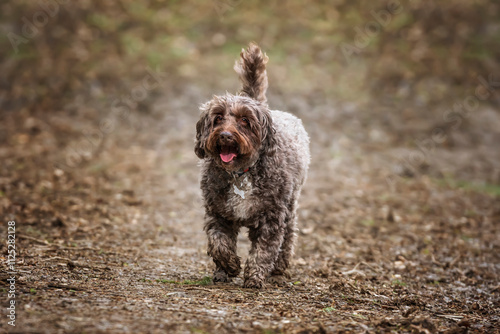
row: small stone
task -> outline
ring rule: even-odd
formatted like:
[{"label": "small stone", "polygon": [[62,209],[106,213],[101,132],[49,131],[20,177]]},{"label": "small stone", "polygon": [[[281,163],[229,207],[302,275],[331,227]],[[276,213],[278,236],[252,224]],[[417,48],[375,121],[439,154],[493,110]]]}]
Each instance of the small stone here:
[{"label": "small stone", "polygon": [[393,263],[393,267],[397,270],[405,270],[406,268],[406,266],[404,262],[402,261],[396,261]]}]

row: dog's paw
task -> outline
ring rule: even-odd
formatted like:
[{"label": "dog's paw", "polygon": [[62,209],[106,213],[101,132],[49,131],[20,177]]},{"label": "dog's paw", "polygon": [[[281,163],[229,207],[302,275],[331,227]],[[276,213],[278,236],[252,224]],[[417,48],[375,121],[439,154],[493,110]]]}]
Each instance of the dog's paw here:
[{"label": "dog's paw", "polygon": [[288,284],[286,277],[283,275],[271,275],[267,280],[268,283],[274,286],[284,287],[285,286]]},{"label": "dog's paw", "polygon": [[241,271],[241,267],[239,258],[236,258],[235,260],[231,262],[224,268],[230,277],[234,277],[238,276]]},{"label": "dog's paw", "polygon": [[247,278],[249,279],[245,279],[243,286],[244,288],[248,288],[261,289],[263,286],[263,281],[255,278]]},{"label": "dog's paw", "polygon": [[228,274],[221,270],[217,270],[219,271],[215,271],[213,277],[213,282],[214,284],[219,283],[227,283],[231,282],[231,278],[228,275]]}]

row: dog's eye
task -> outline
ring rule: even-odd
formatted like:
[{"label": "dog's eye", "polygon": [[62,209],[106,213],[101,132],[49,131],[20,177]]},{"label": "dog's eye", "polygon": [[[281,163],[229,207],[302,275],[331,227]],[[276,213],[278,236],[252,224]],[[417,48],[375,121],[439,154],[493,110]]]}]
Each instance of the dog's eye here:
[{"label": "dog's eye", "polygon": [[223,117],[220,115],[218,115],[215,117],[214,124],[218,124],[221,120],[222,122]]},{"label": "dog's eye", "polygon": [[249,125],[249,121],[246,117],[242,117],[244,118],[241,118],[241,123],[246,126],[247,125]]}]

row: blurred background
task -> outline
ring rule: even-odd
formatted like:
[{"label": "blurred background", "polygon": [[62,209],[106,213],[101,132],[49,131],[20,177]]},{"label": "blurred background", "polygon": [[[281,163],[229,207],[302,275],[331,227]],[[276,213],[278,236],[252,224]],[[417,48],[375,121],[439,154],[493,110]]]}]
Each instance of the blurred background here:
[{"label": "blurred background", "polygon": [[[470,115],[481,115],[478,105],[496,111],[500,102],[499,92],[500,37],[499,4],[487,0],[469,1],[454,0],[443,3],[432,1],[316,1],[306,6],[297,1],[248,3],[237,0],[213,0],[202,3],[167,1],[121,1],[113,3],[86,1],[72,3],[65,1],[47,0],[39,3],[20,1],[2,4],[0,107],[3,119],[0,138],[4,142],[30,140],[29,133],[18,133],[10,122],[24,122],[25,129],[40,130],[37,118],[59,116],[50,125],[55,131],[53,139],[68,145],[65,131],[75,130],[75,136],[92,137],[90,147],[76,149],[79,153],[58,158],[76,166],[94,154],[103,139],[115,138],[126,128],[161,126],[157,121],[170,116],[170,132],[185,115],[195,116],[198,105],[214,94],[236,91],[239,84],[231,66],[248,41],[257,41],[269,55],[270,101],[272,107],[289,110],[311,119],[309,130],[320,133],[318,140],[332,146],[332,139],[361,137],[374,143],[418,149],[420,141],[432,140],[433,130],[437,128],[438,149],[452,146],[458,142],[476,147],[481,135],[498,125],[496,116],[489,115],[479,117],[487,128],[470,128]],[[428,165],[429,153],[424,151],[425,159],[416,158],[396,173],[413,174]],[[493,175],[475,175],[499,183],[494,167],[488,172]],[[347,129],[337,138],[329,132],[329,126]],[[63,119],[71,115],[73,121],[65,128]],[[464,103],[471,106],[467,111],[462,110]],[[76,119],[82,123],[74,129]]]},{"label": "blurred background", "polygon": [[[500,3],[491,0],[399,1],[338,0],[328,1],[249,1],[235,0],[177,1],[18,0],[0,3],[0,218],[21,222],[27,269],[39,267],[39,249],[27,246],[47,242],[58,247],[58,256],[75,260],[87,258],[127,268],[130,279],[153,279],[167,275],[170,280],[197,279],[212,272],[211,263],[206,256],[196,156],[192,150],[199,105],[215,94],[236,93],[240,85],[232,65],[248,42],[256,41],[270,58],[268,65],[270,108],[290,111],[300,117],[311,137],[312,163],[301,201],[301,233],[293,275],[302,281],[326,284],[341,271],[360,274],[359,260],[381,269],[371,283],[383,290],[395,280],[400,289],[436,288],[426,283],[460,280],[483,289],[458,291],[451,285],[439,285],[466,306],[471,295],[483,302],[474,312],[484,311],[483,318],[492,314],[495,304],[488,298],[499,272],[500,160]],[[58,278],[68,274],[48,260],[40,271],[33,271],[31,282],[45,282],[48,272]],[[69,253],[61,247],[113,249],[108,255]],[[32,325],[51,316],[43,312],[38,316],[29,317]],[[437,288],[428,303],[445,294]],[[69,329],[79,328],[71,318],[66,324]],[[242,257],[249,247],[243,236]],[[171,266],[154,259],[174,261]],[[136,264],[146,251],[149,257]],[[443,300],[435,310],[447,307]],[[434,316],[434,328],[441,326]],[[472,266],[475,271],[464,276]]]},{"label": "blurred background", "polygon": [[66,1],[48,0],[44,2],[19,1],[2,4],[2,110],[27,108],[31,113],[43,109],[57,109],[74,100],[76,95],[93,92],[94,96],[114,94],[141,79],[147,67],[167,72],[166,84],[178,87],[187,83],[221,88],[234,76],[230,65],[242,47],[250,41],[257,41],[271,57],[270,72],[274,94],[281,90],[292,96],[299,92],[304,95],[331,96],[343,101],[367,102],[367,94],[397,102],[433,103],[454,96],[451,91],[456,89],[473,90],[479,83],[476,77],[498,72],[499,7],[496,2],[487,0],[469,1],[454,0],[443,3],[432,1],[315,1],[306,6],[297,1],[248,3],[237,0],[216,0],[200,3],[169,1],[123,1],[112,3],[82,1],[77,4]]}]

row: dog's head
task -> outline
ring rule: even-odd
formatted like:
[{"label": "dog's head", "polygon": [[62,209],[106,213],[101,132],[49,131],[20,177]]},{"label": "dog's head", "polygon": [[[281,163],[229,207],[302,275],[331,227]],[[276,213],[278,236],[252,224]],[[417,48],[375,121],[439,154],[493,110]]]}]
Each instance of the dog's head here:
[{"label": "dog's head", "polygon": [[238,95],[214,96],[212,100],[201,106],[202,113],[196,127],[195,152],[200,159],[211,158],[220,166],[228,171],[236,171],[250,167],[258,160],[261,154],[274,155],[274,133],[271,115],[267,105],[265,93],[267,89],[267,76],[265,66],[268,59],[256,44],[250,44],[247,50],[242,51],[240,60],[235,63],[235,70],[239,74],[243,87]]},{"label": "dog's head", "polygon": [[267,107],[248,97],[228,94],[220,97],[216,96],[210,101],[202,106],[202,115],[196,126],[197,133],[196,135],[195,152],[199,158],[212,157],[218,165],[229,171],[235,171],[248,168],[257,161],[262,150],[266,150],[273,134],[271,117]]}]

